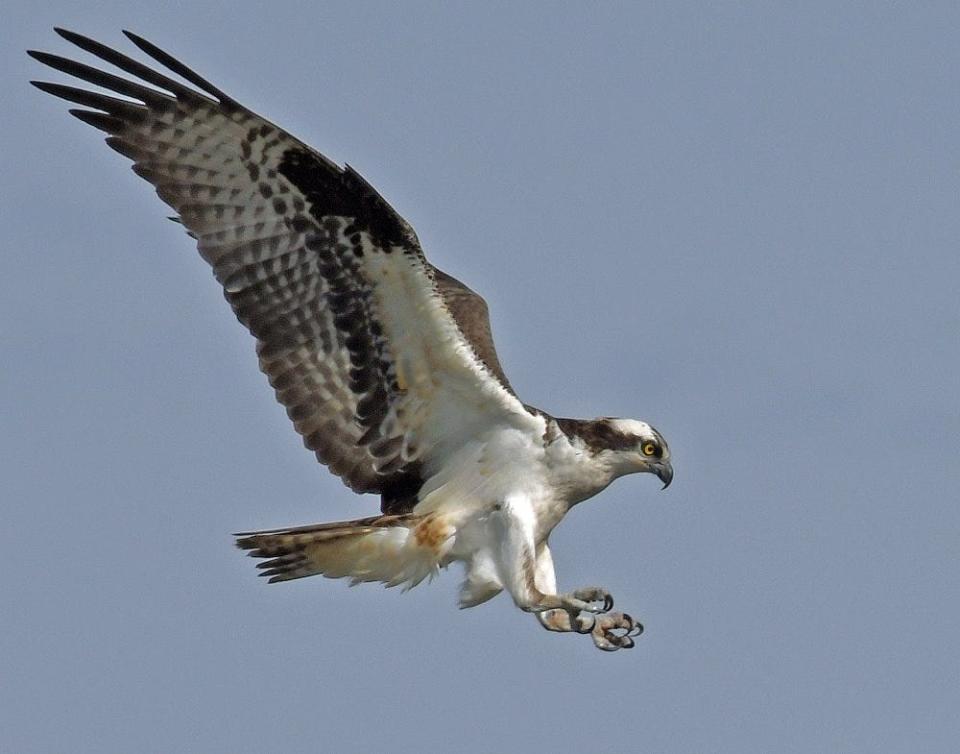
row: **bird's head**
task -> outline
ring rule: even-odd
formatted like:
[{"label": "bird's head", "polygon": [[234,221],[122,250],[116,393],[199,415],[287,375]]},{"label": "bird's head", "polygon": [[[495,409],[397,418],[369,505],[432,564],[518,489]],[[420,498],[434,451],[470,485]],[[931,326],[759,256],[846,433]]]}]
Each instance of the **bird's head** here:
[{"label": "bird's head", "polygon": [[631,419],[609,418],[601,418],[590,423],[593,436],[592,444],[611,466],[617,476],[630,473],[644,472],[656,474],[663,483],[663,489],[669,486],[673,478],[673,469],[670,459],[670,450],[663,436],[655,429],[645,422]]}]

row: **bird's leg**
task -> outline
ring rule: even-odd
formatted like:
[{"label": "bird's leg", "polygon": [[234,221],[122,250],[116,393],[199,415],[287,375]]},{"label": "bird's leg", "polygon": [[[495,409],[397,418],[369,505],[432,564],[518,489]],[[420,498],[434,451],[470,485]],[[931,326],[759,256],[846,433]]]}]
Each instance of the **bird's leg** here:
[{"label": "bird's leg", "polygon": [[[510,593],[518,607],[526,611],[537,613],[558,608],[573,612],[602,613],[609,611],[613,605],[613,598],[604,590],[597,587],[584,588],[567,594],[557,594],[555,580],[548,579],[543,588],[537,585],[537,550],[534,538],[536,516],[529,499],[524,496],[512,496],[501,503],[490,518],[496,540],[499,544],[494,560],[499,580]],[[552,574],[552,561],[544,567]]]},{"label": "bird's leg", "polygon": [[583,588],[566,594],[558,594],[552,557],[546,543],[536,547],[534,536],[536,517],[529,500],[521,495],[506,499],[491,516],[495,539],[499,544],[494,556],[497,577],[522,610],[535,613],[542,626],[553,631],[590,633],[596,646],[606,651],[633,647],[632,637],[638,635],[642,627],[626,614],[609,613],[614,601],[607,591],[596,587]]},{"label": "bird's leg", "polygon": [[[611,613],[596,615],[561,608],[536,612],[536,617],[542,626],[550,631],[565,632],[590,633],[596,646],[605,651],[613,651],[634,646],[633,638],[642,633],[643,627],[630,616],[623,613]],[[545,593],[556,593],[556,579],[552,556],[548,546],[543,544],[537,554],[535,573],[535,581],[538,588]],[[587,590],[576,590],[584,597],[590,597]]]},{"label": "bird's leg", "polygon": [[[535,613],[538,622],[547,630],[558,632],[566,632],[589,633],[592,629],[595,621],[592,614],[560,608],[556,608]],[[556,593],[557,589],[554,565],[551,551],[545,542],[539,549],[536,560],[534,580],[538,588],[544,593]]]}]

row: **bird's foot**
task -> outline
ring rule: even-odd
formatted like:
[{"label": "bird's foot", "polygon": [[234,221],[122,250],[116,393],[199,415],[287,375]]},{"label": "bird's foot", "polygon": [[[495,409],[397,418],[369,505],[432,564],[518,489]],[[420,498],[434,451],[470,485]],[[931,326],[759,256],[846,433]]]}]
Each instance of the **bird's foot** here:
[{"label": "bird's foot", "polygon": [[599,649],[610,652],[622,649],[628,649],[634,647],[634,638],[643,633],[643,626],[626,613],[609,613],[600,615],[561,608],[537,613],[537,617],[542,626],[548,630],[558,632],[574,632],[582,634],[591,634],[594,643]]},{"label": "bird's foot", "polygon": [[537,613],[537,617],[542,626],[548,630],[558,632],[574,632],[583,634],[592,632],[595,622],[595,618],[592,614],[562,609],[553,609],[541,613]]},{"label": "bird's foot", "polygon": [[605,589],[598,587],[585,587],[566,594],[560,595],[561,606],[568,611],[600,614],[609,612],[614,606],[614,599]]},{"label": "bird's foot", "polygon": [[595,616],[593,627],[590,632],[596,647],[605,651],[615,651],[621,649],[628,649],[634,647],[633,639],[643,633],[643,626],[626,613],[608,613]]}]

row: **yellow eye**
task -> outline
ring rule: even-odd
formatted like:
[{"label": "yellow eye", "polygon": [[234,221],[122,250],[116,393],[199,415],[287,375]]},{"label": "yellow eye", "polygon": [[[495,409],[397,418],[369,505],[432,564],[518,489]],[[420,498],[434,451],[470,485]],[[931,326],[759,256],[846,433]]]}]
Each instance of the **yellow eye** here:
[{"label": "yellow eye", "polygon": [[647,442],[643,444],[642,449],[643,454],[647,456],[651,456],[655,455],[657,451],[657,447],[655,443],[651,442]]}]

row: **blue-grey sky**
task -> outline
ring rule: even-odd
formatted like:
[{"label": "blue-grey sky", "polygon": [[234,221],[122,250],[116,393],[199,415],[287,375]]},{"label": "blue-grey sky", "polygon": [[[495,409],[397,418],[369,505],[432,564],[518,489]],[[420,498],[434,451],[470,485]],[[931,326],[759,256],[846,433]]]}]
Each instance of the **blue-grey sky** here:
[{"label": "blue-grey sky", "polygon": [[[0,207],[5,235],[0,292],[0,552],[0,752],[512,752],[950,752],[960,737],[960,459],[960,295],[959,8],[955,2],[657,3],[566,5],[547,3],[271,3],[13,2],[4,7]],[[649,476],[628,477],[573,512],[551,539],[562,587],[602,583],[648,628],[632,652],[600,653],[586,637],[547,634],[503,597],[471,611],[456,610],[457,571],[406,594],[314,578],[268,588],[232,544],[230,531],[367,516],[377,501],[354,496],[304,451],[256,367],[251,339],[234,320],[209,272],[148,185],[57,101],[27,86],[28,78],[66,80],[24,56],[25,47],[68,52],[51,27],[63,25],[131,51],[119,29],[129,27],[169,50],[244,103],[370,179],[416,228],[431,260],[485,294],[505,369],[523,399],[562,416],[622,415],[650,420],[671,440],[677,477],[667,493]]]}]

